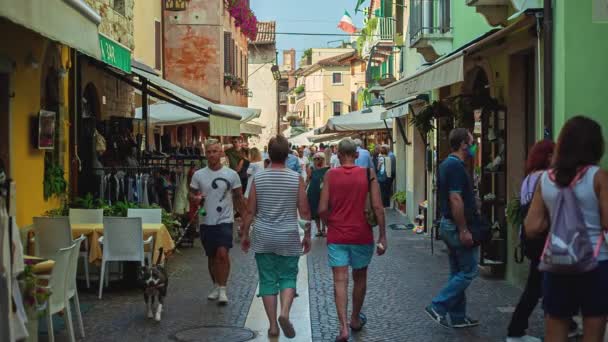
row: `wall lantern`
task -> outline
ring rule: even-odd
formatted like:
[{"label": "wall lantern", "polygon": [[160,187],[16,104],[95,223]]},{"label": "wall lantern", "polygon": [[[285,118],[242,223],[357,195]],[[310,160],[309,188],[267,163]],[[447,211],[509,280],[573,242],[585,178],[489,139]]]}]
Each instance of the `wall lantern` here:
[{"label": "wall lantern", "polygon": [[187,3],[191,0],[164,0],[165,10],[172,11],[183,11],[187,9]]},{"label": "wall lantern", "polygon": [[278,80],[277,81],[281,79],[281,74],[278,65],[273,65],[271,68],[271,70],[274,80]]}]

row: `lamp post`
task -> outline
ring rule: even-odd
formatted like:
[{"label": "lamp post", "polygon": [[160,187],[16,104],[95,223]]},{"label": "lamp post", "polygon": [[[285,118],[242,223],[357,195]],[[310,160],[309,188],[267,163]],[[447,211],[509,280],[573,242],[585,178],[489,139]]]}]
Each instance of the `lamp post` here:
[{"label": "lamp post", "polygon": [[277,126],[277,134],[281,134],[280,121],[280,111],[279,109],[280,105],[279,86],[279,82],[281,78],[281,75],[278,64],[278,51],[275,51],[275,63],[271,68],[272,76],[276,83],[276,112],[277,118],[276,122]]}]

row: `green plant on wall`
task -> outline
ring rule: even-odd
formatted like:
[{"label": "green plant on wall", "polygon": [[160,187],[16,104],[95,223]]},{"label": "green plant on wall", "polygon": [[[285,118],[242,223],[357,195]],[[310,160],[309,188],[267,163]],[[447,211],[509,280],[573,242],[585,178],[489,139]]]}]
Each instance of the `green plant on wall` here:
[{"label": "green plant on wall", "polygon": [[359,55],[362,55],[362,51],[365,44],[373,35],[376,30],[378,23],[378,19],[375,17],[366,21],[365,25],[362,29],[358,38],[357,39],[357,51]]},{"label": "green plant on wall", "polygon": [[365,88],[361,90],[358,95],[358,104],[360,108],[364,107],[368,107],[371,102],[371,94],[368,89],[369,88]]},{"label": "green plant on wall", "polygon": [[399,191],[394,194],[393,193],[392,199],[398,203],[401,204],[405,204],[406,202],[407,195],[405,191]]},{"label": "green plant on wall", "polygon": [[44,199],[47,200],[53,196],[60,197],[65,196],[67,189],[67,183],[64,177],[64,171],[62,167],[58,164],[52,161],[52,157],[50,153],[47,153],[45,157],[45,163],[44,161],[45,168],[43,184],[43,190]]},{"label": "green plant on wall", "polygon": [[523,219],[521,209],[520,196],[513,196],[509,201],[507,205],[506,211],[507,221],[510,224],[515,227],[519,227],[523,223]]},{"label": "green plant on wall", "polygon": [[304,85],[300,85],[298,86],[294,89],[294,93],[297,95],[298,95],[303,92],[305,91],[305,87]]}]

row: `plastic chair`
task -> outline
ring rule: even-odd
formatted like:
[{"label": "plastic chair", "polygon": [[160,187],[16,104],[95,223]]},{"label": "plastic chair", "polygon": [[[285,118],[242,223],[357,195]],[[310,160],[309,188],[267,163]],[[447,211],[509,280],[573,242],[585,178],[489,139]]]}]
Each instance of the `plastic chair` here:
[{"label": "plastic chair", "polygon": [[127,217],[142,217],[142,224],[162,224],[162,209],[128,209]]},{"label": "plastic chair", "polygon": [[33,219],[35,236],[34,238],[35,246],[35,254],[40,257],[52,259],[60,249],[71,246],[72,242],[71,230],[68,217],[34,217]]},{"label": "plastic chair", "polygon": [[[103,209],[69,209],[70,224],[103,224]],[[89,255],[89,246],[88,239],[85,239],[82,245],[83,246],[79,251],[79,256],[83,258],[83,262],[85,275],[85,279],[87,288],[90,288],[89,271],[89,263],[88,259]]]},{"label": "plastic chair", "polygon": [[80,235],[82,236],[74,241],[75,247],[72,251],[70,255],[70,260],[68,272],[67,277],[67,300],[74,299],[74,306],[76,309],[76,315],[82,338],[85,338],[84,328],[80,306],[76,280],[77,270],[80,248],[83,242],[88,240],[84,235]]},{"label": "plastic chair", "polygon": [[48,279],[48,287],[51,293],[47,303],[46,311],[48,331],[48,341],[54,342],[54,333],[53,328],[52,315],[60,312],[66,310],[66,324],[71,342],[75,341],[71,312],[71,308],[69,304],[68,293],[68,278],[70,266],[70,260],[72,253],[77,249],[77,244],[73,244],[69,247],[60,249],[52,258],[55,262],[52,272],[50,276],[39,275],[38,279]]},{"label": "plastic chair", "polygon": [[143,238],[142,217],[125,218],[119,217],[104,217],[104,236],[100,237],[99,241],[103,248],[99,289],[99,299],[102,299],[103,279],[108,285],[108,280],[106,272],[106,263],[114,261],[138,261],[143,266],[145,257],[151,265],[152,252],[144,253],[144,245],[153,245],[154,239],[152,235],[144,242]]}]

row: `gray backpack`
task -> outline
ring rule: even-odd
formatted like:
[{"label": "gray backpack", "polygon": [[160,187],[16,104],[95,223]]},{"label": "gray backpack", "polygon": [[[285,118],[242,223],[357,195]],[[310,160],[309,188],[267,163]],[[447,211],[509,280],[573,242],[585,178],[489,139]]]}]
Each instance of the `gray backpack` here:
[{"label": "gray backpack", "polygon": [[[579,173],[568,187],[559,188],[551,220],[550,229],[540,261],[539,270],[553,273],[566,274],[577,274],[587,272],[594,269],[598,265],[597,256],[601,242],[601,238],[595,251],[588,234],[584,218],[574,191],[574,186],[587,169],[585,168]],[[550,172],[547,176],[551,176]]]}]

